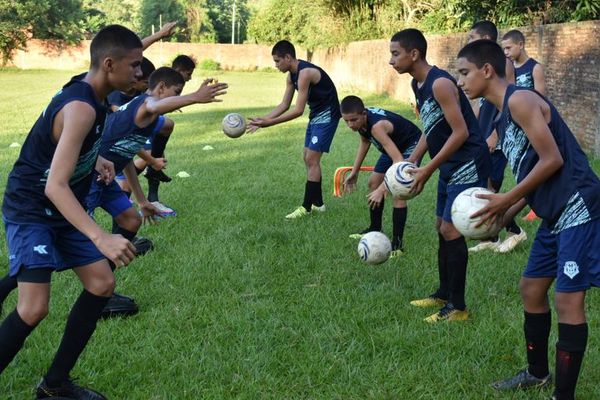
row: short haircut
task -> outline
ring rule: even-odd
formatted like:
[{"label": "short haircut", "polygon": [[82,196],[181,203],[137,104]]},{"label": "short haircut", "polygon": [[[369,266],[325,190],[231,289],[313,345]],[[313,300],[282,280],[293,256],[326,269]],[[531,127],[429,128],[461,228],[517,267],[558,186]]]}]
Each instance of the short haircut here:
[{"label": "short haircut", "polygon": [[179,55],[173,60],[171,68],[182,71],[192,71],[194,70],[196,66],[196,62],[195,61],[192,57],[185,55]]},{"label": "short haircut", "polygon": [[93,39],[90,46],[91,68],[98,68],[106,57],[111,57],[117,60],[122,59],[129,51],[136,49],[142,49],[143,45],[139,37],[129,29],[119,25],[109,25],[98,32]]},{"label": "short haircut", "polygon": [[427,47],[427,42],[422,32],[416,29],[410,28],[398,32],[391,37],[391,42],[395,42],[399,43],[401,47],[407,51],[411,51],[415,49],[419,51],[422,60],[426,59]]},{"label": "short haircut", "polygon": [[463,47],[458,53],[457,58],[464,58],[478,67],[476,68],[481,68],[486,64],[490,64],[493,68],[499,77],[504,78],[506,74],[505,70],[506,66],[506,58],[501,47],[495,41],[484,39],[474,41]]},{"label": "short haircut", "polygon": [[164,82],[167,87],[170,87],[176,85],[184,85],[185,81],[182,75],[174,69],[169,67],[160,67],[151,74],[149,78],[149,82],[148,86],[150,90],[153,90],[160,82]]},{"label": "short haircut", "polygon": [[150,60],[145,57],[143,57],[141,65],[142,74],[142,78],[140,79],[148,79],[148,78],[155,70],[156,69],[154,65]]},{"label": "short haircut", "polygon": [[490,40],[497,41],[498,35],[498,31],[496,25],[490,21],[485,20],[474,23],[470,29],[476,31],[479,35],[484,36],[489,36]]},{"label": "short haircut", "polygon": [[503,35],[502,40],[511,40],[516,43],[523,42],[521,43],[525,44],[525,38],[522,32],[518,30],[510,30]]},{"label": "short haircut", "polygon": [[284,57],[289,54],[292,58],[296,59],[296,53],[294,45],[290,42],[286,40],[282,40],[278,42],[273,46],[271,54],[280,57]]},{"label": "short haircut", "polygon": [[354,95],[351,95],[346,97],[340,102],[341,114],[360,113],[364,112],[365,107],[363,101],[359,97]]}]

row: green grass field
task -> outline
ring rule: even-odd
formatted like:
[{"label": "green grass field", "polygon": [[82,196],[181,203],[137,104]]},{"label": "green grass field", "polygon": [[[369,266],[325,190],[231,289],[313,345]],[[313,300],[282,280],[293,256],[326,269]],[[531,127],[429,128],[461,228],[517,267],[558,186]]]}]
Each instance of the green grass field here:
[{"label": "green grass field", "polygon": [[[323,158],[324,191],[328,212],[297,221],[285,221],[283,217],[301,203],[305,178],[302,154],[306,117],[233,140],[220,133],[220,121],[227,112],[236,111],[248,116],[259,116],[280,101],[285,85],[282,73],[209,73],[231,84],[223,103],[193,106],[172,115],[177,127],[167,149],[169,176],[183,170],[192,175],[161,186],[161,200],[176,209],[179,215],[156,226],[144,227],[141,233],[155,242],[157,249],[117,272],[118,291],[135,297],[142,310],[135,318],[102,321],[72,374],[84,384],[99,390],[112,399],[453,399],[548,399],[550,391],[497,394],[488,385],[526,365],[522,332],[522,311],[517,285],[537,224],[522,223],[531,240],[510,254],[481,253],[470,257],[466,297],[472,318],[464,323],[428,325],[421,320],[435,310],[414,309],[408,301],[434,291],[437,280],[437,236],[434,230],[436,176],[428,184],[424,193],[410,202],[405,241],[406,255],[375,267],[363,264],[356,255],[356,242],[347,235],[368,225],[366,173],[359,180],[360,191],[339,199],[332,196],[332,177],[336,167],[353,164],[358,137],[341,123],[330,154]],[[23,142],[31,126],[57,89],[73,74],[67,72],[0,70],[0,190],[4,190],[6,179],[19,150],[8,145]],[[54,275],[50,312],[0,379],[0,399],[28,399],[49,365],[60,340],[67,314],[82,287],[72,272]],[[578,400],[600,399],[600,361],[600,294],[592,289],[587,298],[590,338],[578,389]],[[363,94],[367,104],[388,108],[414,119],[409,107],[387,98]],[[554,314],[550,356],[553,369],[557,319]],[[389,201],[384,219],[385,231],[391,234],[391,206]],[[4,314],[17,303],[13,293],[4,305]],[[198,71],[188,90],[209,74]],[[378,156],[373,149],[365,164],[372,165]],[[0,251],[6,261],[6,247],[2,233]],[[100,223],[108,227],[108,218],[98,211]],[[214,151],[202,151],[204,145],[214,146]]]}]

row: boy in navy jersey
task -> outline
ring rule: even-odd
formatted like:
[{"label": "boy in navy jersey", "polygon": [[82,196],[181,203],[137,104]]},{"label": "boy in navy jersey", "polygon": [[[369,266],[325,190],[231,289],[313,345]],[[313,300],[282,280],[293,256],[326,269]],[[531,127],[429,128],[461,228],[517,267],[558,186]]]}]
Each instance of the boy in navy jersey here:
[{"label": "boy in navy jersey", "polygon": [[553,105],[544,97],[530,89],[516,87],[505,80],[502,49],[493,41],[477,41],[466,46],[458,53],[459,84],[471,98],[484,97],[498,108],[501,113],[497,127],[502,150],[506,156],[518,184],[507,193],[481,196],[490,200],[489,204],[474,216],[482,216],[483,221],[498,219],[506,222],[527,204],[543,219],[532,246],[530,256],[519,286],[524,306],[524,329],[528,367],[509,379],[495,383],[494,387],[500,390],[544,386],[552,380],[548,365],[548,339],[551,327],[551,314],[547,295],[551,285],[556,280],[555,299],[558,316],[558,341],[556,345],[556,378],[554,400],[574,400],[576,384],[588,337],[584,300],[587,289],[600,284],[600,181],[591,169],[585,155],[571,132]]},{"label": "boy in navy jersey", "polygon": [[[475,111],[481,130],[485,137],[491,155],[492,165],[488,186],[489,189],[498,193],[503,183],[505,169],[507,161],[499,147],[498,136],[494,126],[494,122],[499,112],[494,105],[481,97]],[[476,252],[488,249],[503,253],[511,252],[519,243],[524,242],[527,238],[526,232],[519,227],[513,219],[506,228],[507,234],[505,241],[501,241],[499,237],[484,240],[469,249],[470,252]],[[473,25],[468,36],[469,43],[478,40],[484,39],[497,41],[498,33],[495,24],[489,21],[479,21]],[[507,81],[514,83],[514,68],[511,60],[506,58]]]},{"label": "boy in navy jersey", "polygon": [[515,69],[515,78],[516,86],[532,88],[542,94],[545,94],[546,88],[544,70],[543,66],[534,59],[529,57],[525,49],[525,36],[518,30],[512,30],[503,35],[502,42],[502,46],[505,55],[513,61]]},{"label": "boy in navy jersey", "polygon": [[412,87],[416,97],[417,105],[424,128],[424,133],[408,161],[415,162],[428,150],[432,160],[425,166],[414,170],[415,176],[411,191],[418,194],[436,169],[439,169],[437,208],[437,227],[439,239],[438,260],[439,284],[438,289],[427,298],[411,301],[412,305],[420,307],[442,306],[439,312],[425,319],[428,322],[464,320],[468,319],[468,313],[465,302],[465,290],[468,255],[465,238],[456,230],[451,219],[451,206],[457,195],[464,190],[471,187],[486,187],[490,168],[490,156],[484,139],[470,105],[464,93],[457,88],[455,80],[446,72],[428,64],[426,60],[427,43],[422,33],[415,29],[406,29],[395,34],[390,41],[391,58],[389,62],[398,73],[409,73],[413,78]]},{"label": "boy in navy jersey", "polygon": [[185,55],[178,55],[173,61],[171,67],[181,74],[186,82],[190,81],[196,66],[194,59],[189,56]]},{"label": "boy in navy jersey", "polygon": [[[382,230],[382,219],[386,189],[383,181],[386,171],[392,164],[409,158],[418,143],[421,133],[418,127],[408,120],[399,115],[389,111],[378,108],[365,108],[363,101],[358,96],[348,96],[341,101],[341,111],[342,117],[350,129],[359,133],[360,141],[356,158],[351,172],[344,182],[344,190],[349,192],[355,189],[360,168],[369,150],[371,143],[379,150],[381,154],[369,179],[368,184],[371,191],[368,202],[370,206],[370,224],[368,228],[357,234],[349,235],[353,238],[359,238],[365,233]],[[407,206],[406,201],[399,199],[393,199],[393,219],[392,256],[397,256],[403,252],[403,235],[407,217]]]},{"label": "boy in navy jersey", "polygon": [[[305,187],[304,199],[302,205],[286,216],[286,219],[294,219],[308,215],[313,212],[325,212],[322,194],[322,178],[320,161],[323,153],[328,152],[340,119],[339,103],[336,88],[327,73],[319,67],[306,61],[297,59],[294,46],[289,41],[283,40],[273,46],[272,54],[276,67],[283,73],[289,73],[286,82],[286,88],[282,102],[266,116],[259,118],[249,118],[248,131],[252,133],[261,127],[273,126],[302,116],[307,102],[310,108],[309,123],[306,131],[303,156],[307,171],[307,181]],[[294,109],[289,110],[295,91],[298,91],[298,97]]]},{"label": "boy in navy jersey", "polygon": [[91,42],[91,66],[88,74],[73,79],[56,94],[31,129],[8,179],[2,209],[9,252],[10,275],[18,280],[19,298],[17,308],[5,318],[0,327],[0,373],[4,370],[24,344],[27,337],[48,312],[51,275],[53,271],[73,269],[85,288],[71,310],[59,348],[47,373],[37,388],[37,398],[105,399],[101,394],[74,384],[69,374],[94,331],[100,313],[112,294],[115,284],[114,276],[107,259],[118,267],[126,265],[134,258],[134,249],[130,242],[121,236],[105,233],[86,213],[82,204],[90,187],[94,165],[103,181],[108,182],[114,177],[114,166],[97,154],[107,109],[105,98],[112,90],[128,90],[141,74],[142,44],[137,35],[124,27],[113,25],[101,30]]}]

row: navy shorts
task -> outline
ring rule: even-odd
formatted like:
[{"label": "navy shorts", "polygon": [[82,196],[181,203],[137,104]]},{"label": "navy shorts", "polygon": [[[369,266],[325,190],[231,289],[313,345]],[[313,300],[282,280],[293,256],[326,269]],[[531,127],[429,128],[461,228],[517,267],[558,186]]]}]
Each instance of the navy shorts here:
[{"label": "navy shorts", "polygon": [[144,150],[151,150],[154,139],[158,134],[164,125],[165,123],[165,117],[161,115],[158,118],[158,119],[157,123],[151,135],[148,139],[144,145]]},{"label": "navy shorts", "polygon": [[[391,165],[393,165],[393,161],[390,156],[382,152],[379,158],[374,167],[373,172],[385,174]],[[404,159],[408,159],[412,153],[415,147],[412,147],[405,152],[401,154]]]},{"label": "navy shorts", "polygon": [[494,184],[494,186],[500,188],[504,179],[504,174],[507,163],[507,160],[502,151],[496,149],[491,155],[492,166],[491,170],[490,179]]},{"label": "navy shorts", "polygon": [[116,181],[113,181],[107,186],[102,183],[96,182],[92,183],[90,191],[85,200],[88,213],[92,216],[96,208],[101,207],[113,217],[116,217],[128,209],[133,207],[132,203],[122,190]]},{"label": "navy shorts", "polygon": [[533,243],[527,265],[522,277],[533,278],[556,278],[556,292],[575,292],[587,290],[592,286],[600,287],[600,236],[600,218],[587,223],[563,230],[555,235],[549,229],[543,225],[539,228]]},{"label": "navy shorts", "polygon": [[72,226],[54,227],[46,225],[33,223],[16,223],[4,220],[9,257],[9,273],[11,277],[17,276],[22,268],[29,269],[49,268],[59,271],[91,264],[105,258],[103,254],[96,248],[92,241]]},{"label": "navy shorts", "polygon": [[329,122],[321,123],[309,123],[306,130],[305,141],[304,147],[317,152],[324,153],[328,153],[335,133],[339,123],[339,119],[335,118]]},{"label": "navy shorts", "polygon": [[481,179],[477,182],[466,184],[447,184],[446,180],[439,176],[437,197],[436,216],[443,219],[444,221],[452,223],[451,214],[451,209],[454,199],[463,191],[472,187],[480,187],[487,188],[487,179]]}]

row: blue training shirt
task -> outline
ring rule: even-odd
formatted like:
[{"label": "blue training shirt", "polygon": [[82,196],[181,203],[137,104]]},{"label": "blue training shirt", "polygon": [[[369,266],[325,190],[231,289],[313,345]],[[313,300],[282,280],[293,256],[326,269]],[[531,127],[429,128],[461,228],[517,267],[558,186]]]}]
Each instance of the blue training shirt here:
[{"label": "blue training shirt", "polygon": [[69,224],[44,193],[51,163],[57,146],[52,135],[53,122],[58,112],[70,102],[79,101],[89,104],[97,112],[94,124],[84,139],[69,185],[78,201],[83,205],[85,197],[89,190],[100,144],[100,139],[104,124],[107,111],[107,107],[97,97],[92,87],[82,80],[84,74],[72,78],[53,98],[32,127],[24,143],[19,156],[9,174],[2,209],[4,217],[11,222],[22,223],[38,223],[55,226],[61,226]]},{"label": "blue training shirt", "polygon": [[372,107],[366,108],[367,123],[367,127],[365,131],[359,130],[359,134],[367,139],[382,153],[388,155],[381,143],[372,135],[372,129],[374,125],[383,120],[389,121],[393,126],[393,130],[390,137],[401,153],[405,154],[413,151],[421,135],[420,129],[410,121],[395,113],[383,109]]},{"label": "blue training shirt", "polygon": [[[466,184],[475,183],[488,177],[491,166],[491,160],[487,146],[469,102],[463,91],[457,87],[460,101],[461,112],[467,126],[469,136],[459,149],[446,160],[440,167],[440,177],[450,184]],[[454,78],[447,72],[433,66],[420,88],[414,78],[412,82],[412,88],[415,94],[418,109],[426,137],[430,157],[434,158],[442,148],[452,133],[452,129],[446,120],[442,110],[433,93],[433,85],[436,80],[442,78],[448,79],[456,85]]]},{"label": "blue training shirt", "polygon": [[535,59],[529,58],[523,65],[519,67],[515,67],[515,81],[517,86],[521,87],[530,88],[535,88],[534,84],[533,69],[539,63]]},{"label": "blue training shirt", "polygon": [[117,90],[112,92],[108,95],[107,100],[109,105],[113,105],[118,107],[129,102],[133,99],[143,93],[141,92],[137,92],[133,95],[131,96],[124,93],[120,91]]},{"label": "blue training shirt", "polygon": [[310,85],[307,103],[308,103],[310,111],[309,116],[311,123],[327,123],[333,120],[339,120],[341,117],[339,102],[336,89],[334,83],[325,71],[321,68],[313,64],[303,60],[299,60],[297,73],[290,73],[291,80],[296,90],[298,90],[298,78],[301,71],[306,68],[314,68],[320,71],[321,77],[320,81],[315,85],[311,83]]},{"label": "blue training shirt", "polygon": [[[556,233],[571,227],[583,224],[600,217],[600,181],[590,167],[587,158],[570,130],[556,109],[547,99],[540,95],[549,106],[551,111],[551,120],[548,125],[562,157],[564,162],[563,166],[532,192],[526,196],[527,203],[543,221],[546,225]],[[518,90],[532,90],[509,85],[503,103],[503,109],[497,127],[501,142],[501,149],[507,158],[517,182],[521,182],[531,171],[539,160],[538,156],[523,130],[512,118],[508,105],[509,98]]]}]

